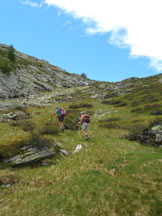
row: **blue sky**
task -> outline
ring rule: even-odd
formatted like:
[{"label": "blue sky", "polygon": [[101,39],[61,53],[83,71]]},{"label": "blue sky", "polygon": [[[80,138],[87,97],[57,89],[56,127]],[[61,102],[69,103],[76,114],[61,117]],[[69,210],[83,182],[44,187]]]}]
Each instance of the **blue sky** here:
[{"label": "blue sky", "polygon": [[[133,17],[131,10],[125,11],[124,5],[119,6],[120,10],[115,7],[114,3],[107,5],[106,0],[94,1],[93,10],[91,10],[92,1],[88,0],[38,0],[0,0],[0,42],[9,45],[13,44],[17,50],[24,53],[47,61],[62,68],[71,73],[75,73],[80,74],[85,73],[88,78],[103,81],[111,81],[116,82],[131,77],[144,77],[154,75],[160,73],[162,69],[162,56],[161,52],[162,48],[158,42],[161,38],[161,32],[158,32],[160,35],[158,39],[156,34],[159,28],[154,30],[154,34],[149,37],[149,30],[152,32],[151,26],[155,26],[155,20],[142,20],[144,15],[141,11],[141,21]],[[147,21],[152,24],[147,29]],[[104,12],[106,7],[112,10]],[[127,0],[123,0],[123,4],[128,3]],[[138,4],[133,7],[134,11],[138,5]],[[146,11],[147,16],[151,11]],[[148,7],[152,10],[152,4]],[[123,12],[128,15],[123,16]],[[128,21],[130,15],[130,23]],[[133,2],[135,0],[128,0]],[[145,30],[142,29],[143,25]],[[156,0],[154,1],[161,2]]]}]

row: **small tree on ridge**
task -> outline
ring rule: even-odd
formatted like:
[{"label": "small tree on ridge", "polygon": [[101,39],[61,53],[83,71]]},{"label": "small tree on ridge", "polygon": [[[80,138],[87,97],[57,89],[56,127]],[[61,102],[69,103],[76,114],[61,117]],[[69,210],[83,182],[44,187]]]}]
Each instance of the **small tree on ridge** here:
[{"label": "small tree on ridge", "polygon": [[13,62],[15,62],[16,57],[15,54],[15,50],[13,46],[14,45],[11,45],[8,50],[8,59],[9,59]]}]

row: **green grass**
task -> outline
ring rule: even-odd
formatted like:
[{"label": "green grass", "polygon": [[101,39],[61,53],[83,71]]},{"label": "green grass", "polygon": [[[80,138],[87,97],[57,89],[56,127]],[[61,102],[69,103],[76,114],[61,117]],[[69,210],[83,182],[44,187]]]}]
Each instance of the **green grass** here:
[{"label": "green grass", "polygon": [[[148,147],[141,145],[137,142],[128,140],[122,138],[129,128],[136,123],[141,124],[148,124],[156,117],[149,115],[148,112],[140,114],[130,112],[129,104],[125,107],[115,107],[112,105],[102,104],[100,99],[85,99],[80,102],[75,101],[75,104],[92,104],[93,106],[89,111],[91,114],[91,121],[89,129],[90,139],[87,143],[80,131],[65,130],[64,133],[54,134],[47,134],[43,136],[51,139],[69,152],[68,158],[58,157],[50,160],[53,162],[51,165],[43,167],[38,166],[24,167],[12,169],[3,163],[0,163],[0,181],[13,182],[13,185],[9,188],[0,188],[0,197],[3,201],[0,205],[0,215],[25,216],[48,216],[52,215],[63,216],[87,216],[92,215],[99,216],[103,215],[122,216],[138,216],[157,216],[161,215],[162,209],[162,149]],[[29,120],[35,124],[35,130],[38,131],[44,127],[45,123],[50,121],[50,116],[56,105],[62,105],[67,111],[70,104],[64,103],[51,105],[41,108],[31,107],[26,110],[33,117]],[[21,136],[28,138],[29,132],[23,131],[21,127],[13,127],[7,123],[1,123],[0,126],[1,133],[0,146],[4,145],[12,152],[15,147],[12,140],[19,140]],[[107,128],[98,126],[102,123],[117,123],[121,127],[113,128]],[[71,154],[78,144],[82,144],[82,149],[77,154]],[[52,117],[52,123],[55,127],[58,123],[56,117]],[[104,113],[105,115],[99,116]]]}]

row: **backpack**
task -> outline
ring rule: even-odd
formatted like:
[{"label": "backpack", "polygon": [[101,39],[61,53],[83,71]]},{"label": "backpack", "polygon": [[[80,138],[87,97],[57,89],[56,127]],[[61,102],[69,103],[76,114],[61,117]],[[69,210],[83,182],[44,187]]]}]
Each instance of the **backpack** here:
[{"label": "backpack", "polygon": [[84,114],[83,118],[83,122],[90,123],[90,119],[89,115],[85,114]]},{"label": "backpack", "polygon": [[61,112],[61,116],[64,117],[66,116],[66,112],[61,106],[60,110]]}]

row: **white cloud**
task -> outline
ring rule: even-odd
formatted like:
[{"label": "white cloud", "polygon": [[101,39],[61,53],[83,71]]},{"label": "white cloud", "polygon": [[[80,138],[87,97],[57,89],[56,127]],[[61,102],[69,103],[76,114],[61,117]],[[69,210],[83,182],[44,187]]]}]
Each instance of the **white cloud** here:
[{"label": "white cloud", "polygon": [[44,5],[43,4],[41,1],[40,3],[32,2],[28,0],[27,0],[23,2],[23,4],[28,5],[32,6],[30,7],[35,7],[40,8]]},{"label": "white cloud", "polygon": [[84,22],[88,24],[87,27],[86,32],[90,34],[100,33],[104,33],[111,32],[110,42],[122,48],[129,47],[130,51],[130,56],[136,57],[144,56],[150,58],[150,66],[155,68],[159,71],[162,71],[162,30],[161,26],[162,14],[162,0],[44,0],[44,2],[50,6],[52,5],[61,9],[67,13],[69,13],[75,18],[81,18]]}]

